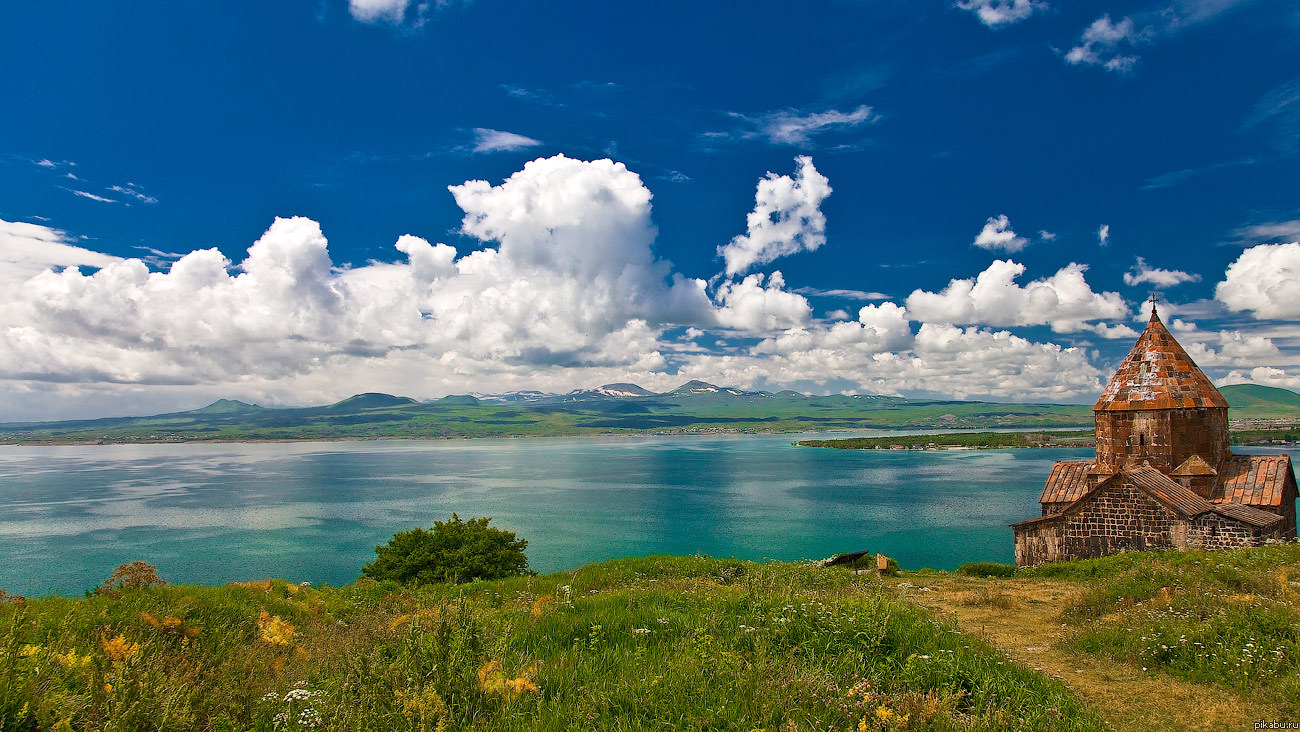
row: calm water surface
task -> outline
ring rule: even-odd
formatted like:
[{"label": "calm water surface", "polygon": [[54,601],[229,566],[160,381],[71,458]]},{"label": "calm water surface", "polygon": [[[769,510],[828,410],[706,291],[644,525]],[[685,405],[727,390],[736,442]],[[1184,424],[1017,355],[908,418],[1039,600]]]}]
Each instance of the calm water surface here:
[{"label": "calm water surface", "polygon": [[1012,559],[1010,522],[1037,515],[1036,497],[1053,461],[1088,456],[1091,450],[1057,449],[920,452],[849,451],[793,447],[793,435],[447,441],[51,447],[0,447],[0,588],[20,594],[78,593],[105,578],[117,564],[141,558],[152,563],[171,581],[213,583],[270,576],[336,584],[350,582],[392,533],[457,513],[464,517],[483,515],[528,539],[530,563],[538,571],[562,570],[601,559],[655,553],[702,553],[756,559],[818,558],[859,548],[883,551],[907,567],[953,568],[967,561]]}]

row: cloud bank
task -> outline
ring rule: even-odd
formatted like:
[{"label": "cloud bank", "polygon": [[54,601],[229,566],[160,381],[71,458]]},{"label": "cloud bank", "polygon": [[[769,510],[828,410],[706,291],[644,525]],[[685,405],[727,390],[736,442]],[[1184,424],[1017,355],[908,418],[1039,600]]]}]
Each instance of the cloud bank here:
[{"label": "cloud bank", "polygon": [[1055,332],[1131,337],[1128,308],[1116,293],[1093,291],[1079,263],[1021,286],[1024,264],[999,260],[971,279],[953,279],[938,293],[917,289],[902,303],[883,301],[817,320],[805,294],[865,299],[888,298],[883,293],[789,287],[783,274],[747,271],[790,254],[814,251],[825,243],[825,218],[820,209],[831,187],[809,157],[798,157],[793,175],[769,174],[759,181],[745,232],[718,248],[726,269],[710,281],[685,275],[656,255],[651,192],[637,174],[612,159],[585,161],[558,155],[531,161],[499,183],[475,179],[447,188],[463,214],[458,232],[477,244],[457,247],[408,234],[396,239],[391,259],[355,265],[334,261],[320,223],[304,217],[277,218],[237,262],[214,248],[188,252],[174,261],[113,257],[75,246],[62,231],[36,224],[0,222],[0,254],[9,286],[0,290],[0,382],[9,398],[2,419],[174,410],[224,396],[272,404],[322,403],[370,389],[420,397],[529,388],[559,391],[613,381],[631,381],[664,391],[691,377],[750,388],[797,388],[958,397],[1069,400],[1090,398],[1101,386],[1101,375],[1085,350],[1032,341],[1005,329],[1046,324]]}]

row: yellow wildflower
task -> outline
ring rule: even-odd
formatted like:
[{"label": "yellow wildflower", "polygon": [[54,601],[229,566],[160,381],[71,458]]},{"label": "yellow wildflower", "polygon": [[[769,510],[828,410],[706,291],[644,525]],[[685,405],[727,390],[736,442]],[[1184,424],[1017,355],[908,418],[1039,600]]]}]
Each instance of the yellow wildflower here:
[{"label": "yellow wildflower", "polygon": [[39,654],[42,649],[41,646],[32,644],[24,644],[20,650],[20,656],[24,658],[30,658]]},{"label": "yellow wildflower", "polygon": [[487,663],[480,668],[477,675],[479,680],[480,686],[485,686],[488,682],[488,678],[500,676],[502,665],[499,661],[494,660]]},{"label": "yellow wildflower", "polygon": [[270,615],[266,610],[262,608],[257,621],[257,626],[260,640],[273,645],[288,646],[292,644],[296,633],[295,627],[277,616]]},{"label": "yellow wildflower", "polygon": [[147,612],[141,612],[140,615],[149,625],[163,633],[182,636],[191,640],[199,635],[199,630],[198,626],[186,626],[181,618],[167,614],[161,621],[155,616]]},{"label": "yellow wildflower", "polygon": [[505,681],[505,687],[511,691],[516,695],[520,694],[525,691],[533,692],[541,690],[538,685],[525,677],[521,676],[510,680]]},{"label": "yellow wildflower", "polygon": [[[908,715],[901,715],[889,708],[882,705],[876,709],[875,716],[879,723],[886,729],[891,729],[900,728],[908,722]],[[859,727],[864,729],[865,720],[863,720],[863,724]]]},{"label": "yellow wildflower", "polygon": [[544,606],[554,599],[554,595],[549,593],[541,596],[536,600],[532,607],[531,614],[534,618],[538,618],[543,614]]},{"label": "yellow wildflower", "polygon": [[411,721],[422,725],[436,719],[435,732],[445,732],[447,725],[447,720],[450,715],[445,703],[433,686],[427,686],[420,693],[407,694],[399,690],[394,692],[394,697],[400,702],[403,714]]},{"label": "yellow wildflower", "polygon": [[428,620],[436,620],[440,615],[440,609],[435,607],[433,608],[425,608],[409,613],[400,614],[392,619],[389,624],[389,631],[395,631],[404,624],[409,622],[413,625],[418,625],[421,621]]},{"label": "yellow wildflower", "polygon": [[69,670],[74,670],[83,668],[89,665],[92,659],[89,653],[82,655],[78,654],[75,648],[65,653],[57,653],[53,654],[56,661]]},{"label": "yellow wildflower", "polygon": [[140,644],[129,642],[120,634],[113,639],[101,638],[101,645],[112,661],[116,663],[124,663],[133,659],[138,655],[140,648]]},{"label": "yellow wildflower", "polygon": [[512,700],[518,697],[524,692],[540,692],[540,687],[532,681],[532,677],[536,674],[537,664],[532,664],[513,679],[507,678],[499,661],[492,660],[479,669],[478,676],[480,689],[487,693],[497,694],[508,700]]}]

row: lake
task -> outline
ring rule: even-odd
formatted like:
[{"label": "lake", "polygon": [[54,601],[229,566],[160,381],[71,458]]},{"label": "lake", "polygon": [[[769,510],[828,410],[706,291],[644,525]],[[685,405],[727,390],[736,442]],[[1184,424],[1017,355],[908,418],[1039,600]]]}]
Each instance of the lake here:
[{"label": "lake", "polygon": [[375,549],[397,531],[451,517],[492,516],[494,524],[528,539],[530,565],[539,572],[555,571],[613,557],[665,553],[791,560],[865,549],[893,555],[904,568],[952,568],[972,560],[1012,561],[1012,533],[1006,524],[1039,514],[1036,499],[1053,461],[1090,456],[1090,449],[942,451],[852,451],[794,447],[790,441],[808,436],[788,435],[708,436],[41,447],[0,447],[0,588],[20,595],[77,594],[105,579],[116,565],[139,559],[153,563],[169,582],[219,583],[267,577],[335,584],[352,582]]}]

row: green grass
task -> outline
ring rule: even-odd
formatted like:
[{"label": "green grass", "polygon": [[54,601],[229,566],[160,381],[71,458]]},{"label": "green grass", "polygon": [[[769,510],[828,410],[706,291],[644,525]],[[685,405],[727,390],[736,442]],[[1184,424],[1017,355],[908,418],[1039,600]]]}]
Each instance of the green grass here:
[{"label": "green grass", "polygon": [[76,599],[54,597],[0,604],[0,729],[335,730],[647,730],[651,729],[818,730],[1101,730],[1101,725],[1060,683],[1009,661],[998,652],[894,597],[874,579],[841,569],[687,557],[653,557],[601,563],[563,574],[417,589],[365,582],[338,588],[300,588],[280,582],[221,587],[163,586]]},{"label": "green grass", "polygon": [[1230,404],[1234,417],[1283,418],[1300,416],[1300,394],[1286,389],[1252,384],[1240,384],[1221,387],[1220,391]]},{"label": "green grass", "polygon": [[1062,620],[1073,629],[1064,642],[1065,648],[1117,660],[1192,682],[1232,687],[1268,699],[1290,714],[1300,712],[1300,586],[1300,546],[1293,543],[1227,552],[1179,552],[1133,553],[1098,559],[1060,563],[1019,571],[1027,575],[1089,581],[1081,600],[1063,613]]},{"label": "green grass", "polygon": [[1011,577],[1016,575],[1018,570],[1015,565],[995,562],[975,562],[961,565],[956,571],[957,575],[976,577]]}]

